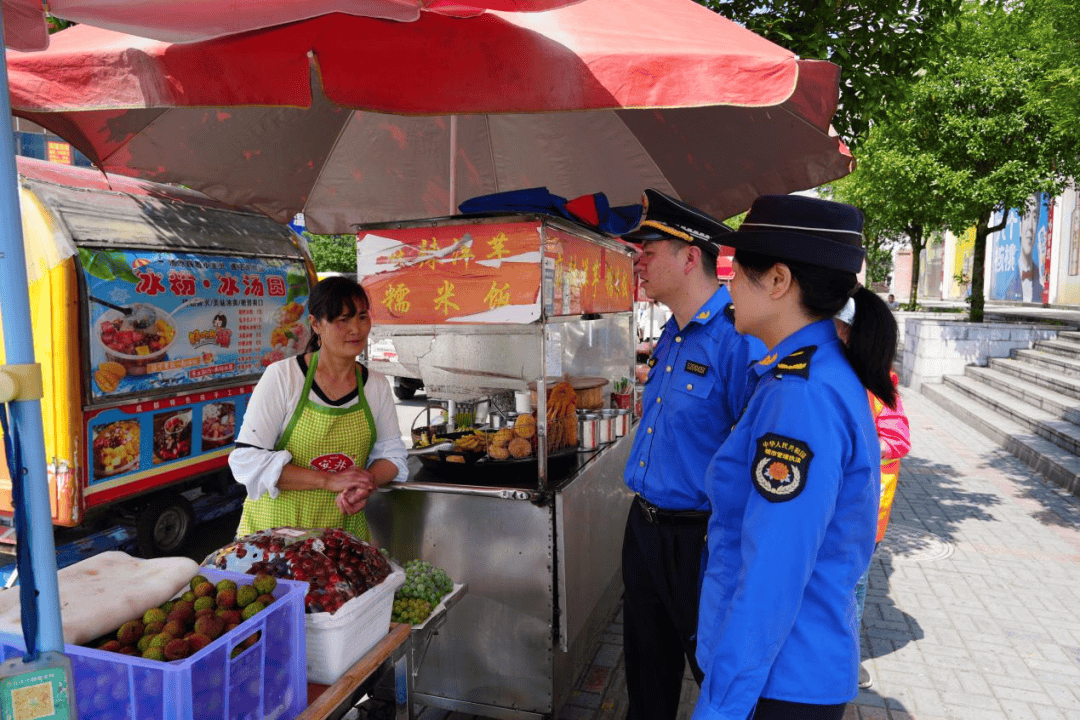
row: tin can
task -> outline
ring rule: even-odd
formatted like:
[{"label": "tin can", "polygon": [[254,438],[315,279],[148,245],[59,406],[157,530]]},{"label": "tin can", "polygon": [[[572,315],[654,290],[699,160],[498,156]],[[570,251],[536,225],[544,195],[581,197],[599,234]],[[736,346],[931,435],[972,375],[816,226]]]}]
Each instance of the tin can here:
[{"label": "tin can", "polygon": [[616,421],[615,422],[615,437],[623,437],[629,432],[630,413],[630,409],[617,409],[615,412]]},{"label": "tin can", "polygon": [[580,449],[585,450],[595,450],[598,446],[599,442],[598,437],[600,418],[599,414],[578,411],[579,435],[579,441]]},{"label": "tin can", "polygon": [[599,422],[598,439],[600,444],[606,444],[615,440],[615,414],[614,410],[602,410],[600,415]]}]

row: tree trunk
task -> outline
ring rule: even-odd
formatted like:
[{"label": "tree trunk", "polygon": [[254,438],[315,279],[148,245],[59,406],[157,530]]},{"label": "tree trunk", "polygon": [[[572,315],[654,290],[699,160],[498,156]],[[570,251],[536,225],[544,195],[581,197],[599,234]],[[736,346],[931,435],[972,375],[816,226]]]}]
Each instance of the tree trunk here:
[{"label": "tree trunk", "polygon": [[969,321],[978,322],[983,322],[985,298],[984,285],[986,246],[986,242],[989,232],[989,221],[991,216],[991,212],[986,212],[977,220],[973,251],[973,258],[970,297],[970,304]]},{"label": "tree trunk", "polygon": [[907,307],[908,310],[915,310],[917,305],[917,298],[920,270],[921,253],[925,245],[923,238],[923,227],[917,225],[906,228],[911,243],[912,251],[912,271],[909,296],[909,301]]}]

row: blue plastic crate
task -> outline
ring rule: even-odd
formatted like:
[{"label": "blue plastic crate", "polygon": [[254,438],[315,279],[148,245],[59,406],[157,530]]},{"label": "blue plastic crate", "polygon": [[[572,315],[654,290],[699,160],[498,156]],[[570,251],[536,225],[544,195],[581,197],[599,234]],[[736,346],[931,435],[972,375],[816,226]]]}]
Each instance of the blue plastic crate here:
[{"label": "blue plastic crate", "polygon": [[[161,662],[73,645],[65,645],[65,652],[72,660],[79,720],[292,720],[307,706],[307,689],[304,599],[308,583],[278,580],[273,604],[187,659],[169,662]],[[0,634],[2,660],[23,653],[26,647],[21,636]],[[213,582],[226,578],[248,585],[253,577],[204,567],[199,571]],[[230,658],[233,648],[259,630],[261,638],[235,658]]]}]

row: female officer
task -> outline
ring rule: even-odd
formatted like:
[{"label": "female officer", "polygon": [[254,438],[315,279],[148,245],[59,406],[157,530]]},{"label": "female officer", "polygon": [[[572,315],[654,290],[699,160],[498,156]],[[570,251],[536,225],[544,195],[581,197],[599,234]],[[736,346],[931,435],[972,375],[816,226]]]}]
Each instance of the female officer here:
[{"label": "female officer", "polygon": [[[851,206],[799,196],[760,196],[738,231],[717,240],[736,249],[732,286],[736,330],[763,340],[769,352],[748,370],[752,395],[736,426],[710,463],[705,482],[712,506],[699,617],[697,657],[705,676],[693,719],[758,720],[839,720],[856,692],[858,652],[854,586],[869,564],[875,536],[880,463],[878,441],[865,389],[892,406],[897,395],[888,374],[896,343],[896,323],[883,300],[859,285],[855,276],[863,262],[861,213]],[[854,296],[858,308],[847,348],[839,341],[832,318]]]},{"label": "female officer", "polygon": [[320,281],[312,290],[308,303],[312,335],[305,353],[270,364],[254,390],[229,463],[234,476],[248,488],[237,536],[279,526],[310,528],[340,527],[365,540],[370,538],[363,510],[368,496],[378,487],[407,477],[406,455],[387,378],[356,363],[355,357],[365,349],[371,325],[368,296],[358,283],[337,275]]}]

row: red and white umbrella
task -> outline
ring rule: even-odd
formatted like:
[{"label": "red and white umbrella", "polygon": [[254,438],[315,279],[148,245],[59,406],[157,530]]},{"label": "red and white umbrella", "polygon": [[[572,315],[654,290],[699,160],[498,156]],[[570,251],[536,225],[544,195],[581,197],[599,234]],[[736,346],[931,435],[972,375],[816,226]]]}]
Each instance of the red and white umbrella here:
[{"label": "red and white umbrella", "polygon": [[391,23],[369,18],[332,15],[257,32],[191,44],[166,44],[79,25],[56,34],[45,53],[8,53],[13,112],[60,134],[106,171],[183,184],[233,205],[255,208],[285,222],[301,211],[314,232],[347,232],[362,223],[444,215],[464,199],[491,192],[541,186],[564,198],[604,191],[613,205],[638,203],[645,187],[656,187],[722,218],[743,210],[759,194],[788,192],[816,186],[850,172],[852,158],[828,125],[837,102],[839,69],[830,63],[804,60],[690,0],[590,0],[542,13],[486,13],[465,21],[428,12],[412,23]]},{"label": "red and white umbrella", "polygon": [[[563,6],[581,0],[230,0],[141,0],[126,2],[111,0],[50,0],[47,5],[51,14],[67,20],[170,42],[187,42],[204,40],[283,24],[331,13],[339,13],[405,22],[416,21],[423,10],[458,17],[475,16],[486,10],[536,12]],[[40,0],[1,0],[6,47],[24,51],[45,49],[49,43],[44,3]]]}]

